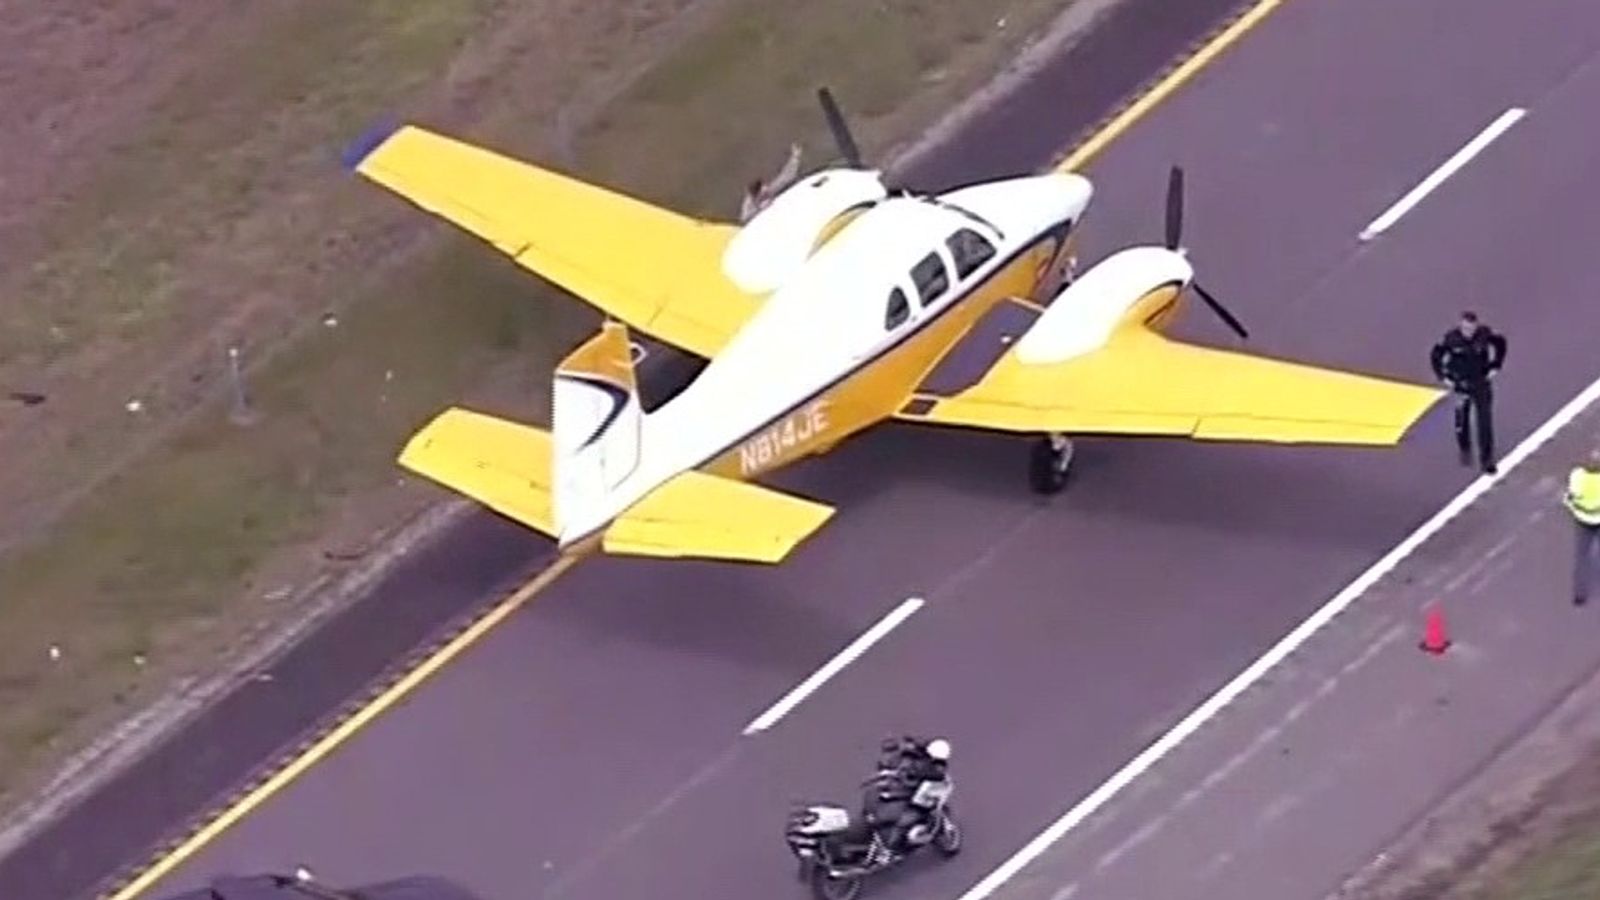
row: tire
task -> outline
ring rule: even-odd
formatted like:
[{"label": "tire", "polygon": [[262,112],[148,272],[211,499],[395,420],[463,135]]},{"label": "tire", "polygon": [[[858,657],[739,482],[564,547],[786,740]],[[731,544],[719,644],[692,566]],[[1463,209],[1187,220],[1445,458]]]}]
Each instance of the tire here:
[{"label": "tire", "polygon": [[1064,488],[1069,472],[1062,472],[1056,465],[1057,455],[1051,447],[1047,437],[1040,437],[1030,451],[1029,466],[1029,477],[1030,485],[1034,493],[1046,496],[1058,493]]},{"label": "tire", "polygon": [[840,878],[830,877],[826,869],[820,865],[812,870],[812,881],[813,893],[817,900],[858,900],[862,892],[864,880],[863,876],[848,876]]},{"label": "tire", "polygon": [[959,853],[962,847],[963,836],[956,822],[947,811],[942,816],[941,827],[934,840],[935,845],[941,854],[946,857],[952,857]]}]

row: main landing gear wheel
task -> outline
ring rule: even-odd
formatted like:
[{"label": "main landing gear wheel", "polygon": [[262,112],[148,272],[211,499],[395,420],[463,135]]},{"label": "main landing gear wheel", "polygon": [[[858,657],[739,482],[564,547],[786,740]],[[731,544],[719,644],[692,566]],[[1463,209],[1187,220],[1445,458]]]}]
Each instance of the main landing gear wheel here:
[{"label": "main landing gear wheel", "polygon": [[1039,438],[1032,449],[1030,460],[1030,482],[1035,493],[1046,495],[1057,493],[1065,486],[1075,452],[1075,448],[1071,440],[1062,435],[1046,435]]}]

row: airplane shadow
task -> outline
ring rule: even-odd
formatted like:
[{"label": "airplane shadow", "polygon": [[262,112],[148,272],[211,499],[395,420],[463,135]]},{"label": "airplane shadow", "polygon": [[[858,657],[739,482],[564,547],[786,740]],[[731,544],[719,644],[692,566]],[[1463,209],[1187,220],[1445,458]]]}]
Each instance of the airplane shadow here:
[{"label": "airplane shadow", "polygon": [[1466,484],[1475,473],[1455,466],[1449,403],[1442,403],[1425,415],[1398,448],[1275,446],[1199,442],[1173,438],[1079,437],[1070,481],[1062,493],[1046,498],[1031,493],[1027,480],[1028,437],[889,422],[842,445],[826,457],[805,461],[766,480],[774,486],[839,506],[842,517],[851,509],[916,483],[933,483],[967,496],[1014,501],[1020,509],[1046,506],[1066,518],[1109,517],[1137,524],[1224,531],[1242,536],[1261,535],[1288,542],[1353,547],[1367,547],[1373,534],[1395,529],[1394,509],[1432,509],[1442,482]]},{"label": "airplane shadow", "polygon": [[794,593],[800,587],[791,579],[775,578],[771,567],[695,560],[666,561],[624,557],[595,557],[583,562],[562,579],[562,602],[542,603],[535,610],[550,621],[612,639],[618,638],[682,653],[719,659],[749,667],[802,675],[814,669],[819,652],[827,656],[855,637],[863,626],[832,614],[828,605]]},{"label": "airplane shadow", "polygon": [[875,499],[906,484],[935,481],[951,489],[976,496],[1029,498],[1027,479],[1028,439],[1016,436],[891,422],[885,422],[839,445],[827,455],[804,460],[760,480],[778,489],[795,491],[844,508]]}]

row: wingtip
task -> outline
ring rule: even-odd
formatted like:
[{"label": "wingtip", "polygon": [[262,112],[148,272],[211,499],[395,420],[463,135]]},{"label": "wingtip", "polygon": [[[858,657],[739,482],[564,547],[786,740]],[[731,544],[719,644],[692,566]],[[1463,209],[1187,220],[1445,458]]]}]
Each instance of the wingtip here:
[{"label": "wingtip", "polygon": [[344,148],[340,156],[341,163],[347,171],[356,171],[364,161],[403,126],[398,120],[386,119],[371,127]]}]

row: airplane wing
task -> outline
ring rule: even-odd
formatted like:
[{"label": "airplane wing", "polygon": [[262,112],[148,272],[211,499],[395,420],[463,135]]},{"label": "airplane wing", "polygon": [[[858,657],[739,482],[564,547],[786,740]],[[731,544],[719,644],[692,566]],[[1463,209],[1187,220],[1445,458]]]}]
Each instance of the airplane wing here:
[{"label": "airplane wing", "polygon": [[[644,497],[609,526],[602,539],[603,551],[614,554],[659,557],[696,557],[736,561],[777,563],[821,526],[835,511],[830,507],[750,484],[692,471],[678,475]],[[557,537],[551,503],[553,442],[548,431],[460,408],[452,408],[434,418],[408,442],[399,459],[403,467],[470,498],[551,538]]]},{"label": "airplane wing", "polygon": [[364,140],[352,153],[349,162],[357,172],[484,240],[522,265],[642,332],[708,359],[716,354],[756,309],[759,298],[741,291],[721,271],[722,254],[738,227],[696,219],[410,125]]},{"label": "airplane wing", "polygon": [[1140,325],[1119,330],[1103,347],[1063,362],[1040,365],[1023,364],[1011,349],[973,387],[947,398],[918,397],[911,406],[931,404],[925,411],[898,413],[902,420],[1010,431],[1183,436],[1201,440],[1368,445],[1394,445],[1423,413],[1443,395],[1443,391],[1341,371],[1198,346],[1172,340]]},{"label": "airplane wing", "polygon": [[744,482],[692,471],[684,472],[657,488],[612,523],[603,536],[603,549],[609,553],[661,557],[697,557],[750,562],[777,563],[827,521],[835,512],[831,507]]}]

